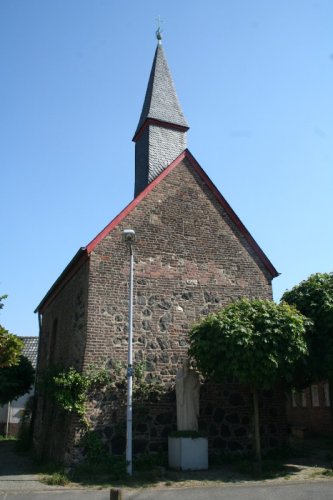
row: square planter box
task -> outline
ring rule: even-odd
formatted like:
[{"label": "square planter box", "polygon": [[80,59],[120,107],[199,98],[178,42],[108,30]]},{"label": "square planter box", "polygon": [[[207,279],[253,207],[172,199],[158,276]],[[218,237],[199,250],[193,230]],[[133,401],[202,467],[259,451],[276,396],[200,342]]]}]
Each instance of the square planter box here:
[{"label": "square planter box", "polygon": [[174,469],[183,470],[203,470],[208,469],[208,439],[202,437],[198,438],[182,437],[168,437],[168,453],[169,467]]}]

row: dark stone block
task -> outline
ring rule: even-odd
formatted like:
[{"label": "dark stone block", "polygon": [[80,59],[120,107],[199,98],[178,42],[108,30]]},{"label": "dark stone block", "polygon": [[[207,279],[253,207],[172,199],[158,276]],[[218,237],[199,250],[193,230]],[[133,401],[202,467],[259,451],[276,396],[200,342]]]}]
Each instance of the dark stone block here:
[{"label": "dark stone block", "polygon": [[158,442],[154,442],[149,444],[149,451],[154,453],[166,451],[168,446],[167,442],[163,443]]},{"label": "dark stone block", "polygon": [[269,432],[274,435],[278,434],[277,433],[277,428],[275,424],[274,423],[270,423],[272,424],[269,424]]},{"label": "dark stone block", "polygon": [[162,350],[168,349],[170,346],[170,342],[162,338],[158,337],[156,339],[159,345]]},{"label": "dark stone block", "polygon": [[209,403],[209,405],[208,403],[205,409],[205,415],[209,416],[212,415],[213,411],[213,407],[212,404]]},{"label": "dark stone block", "polygon": [[156,416],[156,423],[164,425],[170,423],[172,420],[172,414],[170,413],[162,413]]},{"label": "dark stone block", "polygon": [[200,431],[202,432],[207,431],[207,423],[204,421],[199,420],[198,426],[199,430]]},{"label": "dark stone block", "polygon": [[217,422],[222,422],[224,418],[225,414],[224,410],[220,408],[216,408],[214,414],[214,421]]},{"label": "dark stone block", "polygon": [[146,305],[146,297],[142,295],[140,295],[138,294],[136,301],[137,304],[140,305]]},{"label": "dark stone block", "polygon": [[274,438],[270,438],[269,441],[269,445],[271,448],[275,448],[279,446],[279,443],[278,439]]},{"label": "dark stone block", "polygon": [[168,328],[171,322],[171,318],[172,320],[170,313],[166,313],[165,315],[160,318],[159,322],[160,330],[162,331],[166,331]]},{"label": "dark stone block", "polygon": [[231,413],[226,416],[226,419],[229,423],[238,424],[240,421],[239,415],[236,413]]},{"label": "dark stone block", "polygon": [[147,331],[148,330],[150,330],[150,322],[148,320],[144,320],[143,319],[142,324],[143,329]]},{"label": "dark stone block", "polygon": [[215,424],[211,424],[209,427],[209,436],[212,436],[213,437],[218,435],[219,434],[217,426]]},{"label": "dark stone block", "polygon": [[232,406],[243,406],[244,404],[244,400],[241,394],[237,393],[232,393],[229,398],[229,401]]},{"label": "dark stone block", "polygon": [[220,428],[220,435],[223,437],[229,437],[231,434],[229,427],[225,425],[222,425]]},{"label": "dark stone block", "polygon": [[219,298],[217,297],[212,293],[205,291],[204,294],[204,299],[206,303],[215,303],[215,304],[219,303]]},{"label": "dark stone block", "polygon": [[143,434],[147,432],[148,430],[148,428],[146,424],[142,423],[135,425],[135,432],[139,434]]},{"label": "dark stone block", "polygon": [[157,302],[158,298],[156,295],[153,295],[149,297],[148,302],[149,305],[153,305]]},{"label": "dark stone block", "polygon": [[270,408],[269,412],[270,416],[275,417],[279,416],[278,415],[278,412],[276,408],[272,407],[273,408]]},{"label": "dark stone block", "polygon": [[159,302],[158,307],[165,310],[169,310],[171,307],[171,303],[168,301],[164,299],[163,299]]},{"label": "dark stone block", "polygon": [[181,299],[187,300],[191,300],[193,297],[193,293],[191,292],[186,292],[188,291],[184,292],[183,292],[181,297],[183,298]]},{"label": "dark stone block", "polygon": [[148,280],[144,278],[141,278],[137,279],[137,284],[140,285],[146,285],[148,284]]},{"label": "dark stone block", "polygon": [[231,451],[235,451],[242,450],[243,448],[243,447],[239,442],[235,441],[229,441],[228,444],[228,449]]},{"label": "dark stone block", "polygon": [[166,352],[162,352],[159,358],[161,362],[166,363],[170,362],[169,361],[169,357],[167,353]]},{"label": "dark stone block", "polygon": [[154,372],[156,367],[156,363],[151,360],[147,360],[146,363],[146,371],[149,372]]},{"label": "dark stone block", "polygon": [[114,432],[114,428],[112,426],[108,426],[103,429],[103,433],[105,437],[109,440],[113,436]]},{"label": "dark stone block", "polygon": [[126,446],[126,438],[123,436],[115,436],[111,441],[112,453],[115,454],[121,454],[125,452]]},{"label": "dark stone block", "polygon": [[153,438],[157,437],[157,431],[155,427],[152,427],[150,430],[150,437]]},{"label": "dark stone block", "polygon": [[245,427],[240,427],[234,430],[234,435],[238,437],[245,436],[247,433],[247,431]]},{"label": "dark stone block", "polygon": [[146,316],[151,316],[151,310],[147,308],[145,308],[142,312],[143,315]]},{"label": "dark stone block", "polygon": [[218,437],[213,440],[213,447],[216,449],[225,450],[227,447],[227,442],[224,440]]},{"label": "dark stone block", "polygon": [[134,439],[133,442],[133,452],[134,454],[147,452],[146,451],[148,447],[149,441],[144,439]]},{"label": "dark stone block", "polygon": [[171,426],[168,426],[164,427],[164,428],[160,434],[161,437],[166,438],[171,434],[172,430],[173,430]]}]

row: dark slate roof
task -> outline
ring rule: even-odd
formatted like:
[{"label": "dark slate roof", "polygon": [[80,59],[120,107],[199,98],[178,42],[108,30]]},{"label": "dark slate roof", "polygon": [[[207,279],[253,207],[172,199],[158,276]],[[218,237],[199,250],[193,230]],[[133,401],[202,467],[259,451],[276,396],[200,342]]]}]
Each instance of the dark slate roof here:
[{"label": "dark slate roof", "polygon": [[23,355],[28,358],[34,368],[36,368],[37,364],[38,348],[38,337],[20,337],[20,339],[24,341],[24,346],[22,352]]},{"label": "dark slate roof", "polygon": [[187,122],[183,114],[176,92],[169,68],[165,57],[162,45],[158,43],[156,50],[151,71],[145,98],[138,126],[134,135],[138,133],[145,121],[149,118],[176,125],[188,128]]}]

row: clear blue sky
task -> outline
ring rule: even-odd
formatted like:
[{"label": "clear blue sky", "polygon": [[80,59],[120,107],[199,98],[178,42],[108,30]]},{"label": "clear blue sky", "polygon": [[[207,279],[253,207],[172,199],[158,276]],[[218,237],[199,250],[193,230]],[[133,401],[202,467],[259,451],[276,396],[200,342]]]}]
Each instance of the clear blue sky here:
[{"label": "clear blue sky", "polygon": [[188,135],[189,149],[228,201],[281,274],[274,282],[274,296],[277,301],[283,292],[314,272],[333,271],[333,0],[140,0],[0,0],[0,134],[1,202],[0,293],[9,295],[0,317],[1,324],[17,335],[38,335],[38,325],[33,310],[78,249],[88,243],[133,197],[134,177],[134,145],[131,141],[140,113],[156,43],[154,36],[157,15],[163,18],[164,47],[183,110],[191,128]]}]

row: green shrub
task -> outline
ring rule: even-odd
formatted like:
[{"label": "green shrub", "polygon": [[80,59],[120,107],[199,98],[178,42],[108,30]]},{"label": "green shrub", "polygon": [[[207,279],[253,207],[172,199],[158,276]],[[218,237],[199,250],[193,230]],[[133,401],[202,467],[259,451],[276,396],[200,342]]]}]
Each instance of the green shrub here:
[{"label": "green shrub", "polygon": [[41,482],[48,485],[60,486],[64,486],[69,483],[69,479],[68,478],[65,474],[56,472],[55,473],[48,475],[46,475],[41,478]]}]

